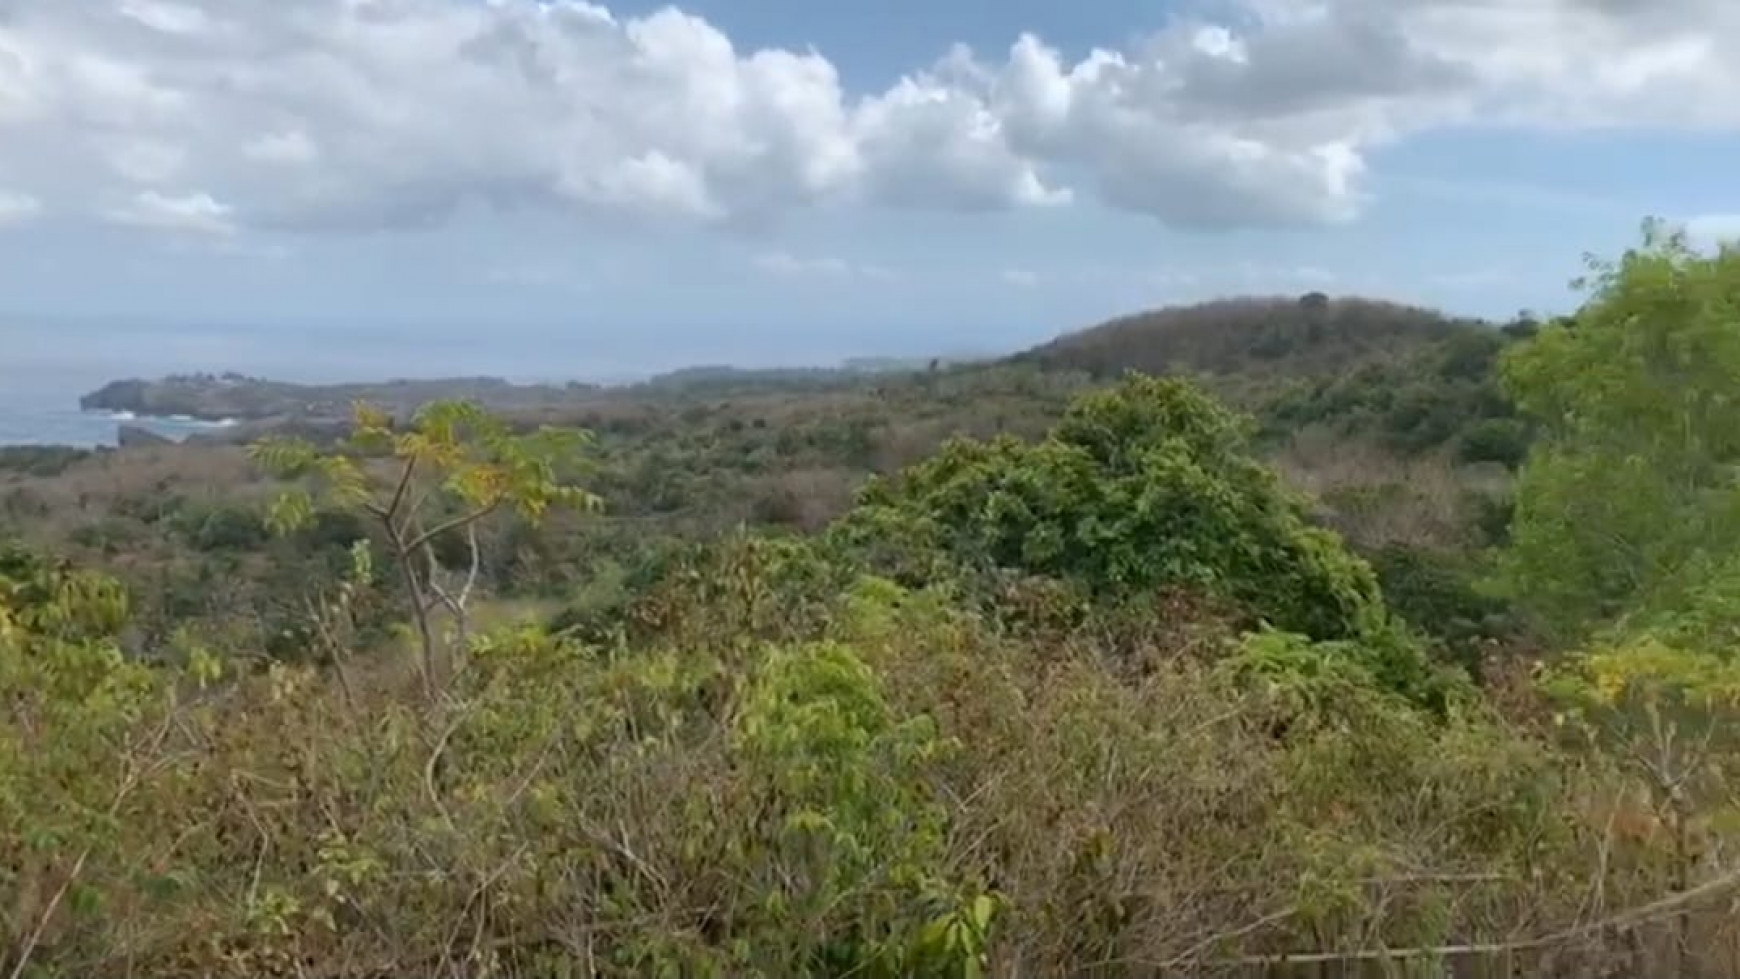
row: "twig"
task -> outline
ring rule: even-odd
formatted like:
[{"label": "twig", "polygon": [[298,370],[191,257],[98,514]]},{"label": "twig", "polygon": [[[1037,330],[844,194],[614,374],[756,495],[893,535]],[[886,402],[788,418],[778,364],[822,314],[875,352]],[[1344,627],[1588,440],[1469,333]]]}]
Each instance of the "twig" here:
[{"label": "twig", "polygon": [[[17,960],[9,975],[9,979],[21,979],[61,903],[81,874],[92,853],[92,847],[87,845],[79,854],[37,918],[30,933],[20,948]],[[119,812],[126,799],[137,786],[147,772],[131,763],[108,808],[107,815],[112,818]],[[154,734],[150,742],[150,751],[156,751],[165,743],[175,720],[175,710],[170,710],[163,723]]]},{"label": "twig", "polygon": [[484,518],[498,509],[503,501],[498,498],[477,509],[450,519],[429,529],[412,538],[406,546],[408,552],[413,551],[444,533],[473,523]]},{"label": "twig", "polygon": [[440,799],[436,784],[436,770],[446,750],[451,738],[466,717],[462,714],[449,723],[437,741],[424,766],[424,784],[428,799],[440,814],[444,822],[451,826],[453,821],[449,812]]},{"label": "twig", "polygon": [[[1740,868],[1690,889],[1594,922],[1582,924],[1547,936],[1513,942],[1462,944],[1391,949],[1373,949],[1338,952],[1305,953],[1238,957],[1215,963],[1220,966],[1259,966],[1285,964],[1313,964],[1479,954],[1500,954],[1555,946],[1592,933],[1616,929],[1626,929],[1674,915],[1691,906],[1740,886]],[[1215,942],[1246,934],[1270,923],[1270,919],[1262,919],[1239,930],[1208,940],[1167,964],[1168,969],[1190,963],[1190,955]]]}]

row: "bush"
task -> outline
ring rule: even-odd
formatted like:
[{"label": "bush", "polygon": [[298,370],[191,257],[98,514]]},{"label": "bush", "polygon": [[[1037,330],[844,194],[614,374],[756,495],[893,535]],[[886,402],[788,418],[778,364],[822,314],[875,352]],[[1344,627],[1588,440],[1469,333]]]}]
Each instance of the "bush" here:
[{"label": "bush", "polygon": [[1526,457],[1532,438],[1528,423],[1516,418],[1486,418],[1462,431],[1457,448],[1458,457],[1463,461],[1471,463],[1488,462],[1498,463],[1510,469],[1516,469]]},{"label": "bush", "polygon": [[[581,948],[590,974],[952,976],[1073,973],[1087,963],[1157,960],[1208,973],[1221,958],[1378,942],[1391,947],[1501,939],[1525,925],[1547,933],[1582,920],[1589,868],[1612,867],[1604,887],[1633,887],[1620,866],[1583,859],[1565,825],[1582,785],[1547,752],[1474,713],[1431,722],[1371,679],[1381,662],[1299,637],[1265,633],[1215,669],[1175,655],[1135,674],[1110,671],[1094,644],[1013,641],[934,590],[909,591],[872,578],[841,589],[817,639],[754,643],[716,617],[703,645],[652,640],[609,657],[526,628],[486,635],[442,703],[423,702],[409,676],[343,683],[334,672],[280,665],[177,712],[173,725],[141,710],[138,729],[174,735],[130,791],[119,824],[52,818],[68,796],[38,793],[35,816],[62,833],[48,852],[63,872],[81,852],[78,896],[54,915],[56,940],[32,950],[42,974],[289,975],[314,966],[339,977],[463,971],[482,960],[504,974],[559,975]],[[45,786],[76,756],[93,791],[121,772],[122,726],[87,725],[54,756],[22,755],[11,771]],[[786,591],[798,554],[775,545],[741,547],[724,603]],[[0,822],[0,871],[17,873],[23,835],[21,824]],[[10,924],[14,934],[34,925],[39,902]]]},{"label": "bush", "polygon": [[195,549],[206,552],[219,551],[243,552],[259,550],[266,544],[270,537],[260,513],[250,507],[226,505],[195,505],[189,504],[176,512],[173,519],[177,528]]},{"label": "bush", "polygon": [[1246,449],[1246,424],[1183,381],[1134,377],[1115,389],[1085,396],[1074,404],[1046,440],[1033,445],[1005,437],[987,443],[955,441],[933,458],[869,488],[841,534],[903,545],[915,553],[937,548],[968,568],[1013,568],[1076,581],[1093,593],[1111,595],[1180,586],[1232,601],[1251,618],[1324,639],[1354,638],[1380,627],[1384,614],[1372,572],[1327,532],[1307,526],[1302,507]]},{"label": "bush", "polygon": [[1390,609],[1432,641],[1442,656],[1476,676],[1483,656],[1483,642],[1505,636],[1516,629],[1507,603],[1481,590],[1482,572],[1464,555],[1391,543],[1370,556]]}]

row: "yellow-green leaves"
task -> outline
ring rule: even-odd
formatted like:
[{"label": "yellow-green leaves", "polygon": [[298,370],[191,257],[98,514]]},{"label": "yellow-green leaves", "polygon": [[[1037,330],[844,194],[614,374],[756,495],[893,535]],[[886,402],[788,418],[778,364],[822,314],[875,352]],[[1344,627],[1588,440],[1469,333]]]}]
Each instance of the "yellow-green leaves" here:
[{"label": "yellow-green leaves", "polygon": [[1612,641],[1571,659],[1544,678],[1546,689],[1566,704],[1585,713],[1614,712],[1636,709],[1657,711],[1687,709],[1701,712],[1740,711],[1740,664],[1729,658],[1673,645],[1647,633],[1637,637]]},{"label": "yellow-green leaves", "polygon": [[[544,428],[524,435],[470,402],[437,402],[426,405],[405,423],[366,403],[354,405],[351,435],[328,449],[294,438],[266,438],[251,449],[252,460],[269,472],[294,484],[270,506],[266,523],[278,534],[289,534],[309,524],[320,505],[372,518],[397,570],[420,652],[426,694],[436,696],[451,653],[464,652],[470,640],[468,606],[482,566],[479,524],[501,511],[514,511],[524,520],[537,522],[551,507],[597,508],[599,500],[568,480],[586,443],[585,433]],[[372,579],[372,562],[366,549],[352,552],[352,575],[343,587],[347,600]],[[467,563],[456,570],[443,566],[443,546],[456,538]],[[451,633],[444,632],[434,617],[445,614],[452,624]]]},{"label": "yellow-green leaves", "polygon": [[1659,602],[1684,583],[1686,566],[1703,555],[1730,553],[1740,547],[1740,489],[1732,475],[1740,459],[1740,416],[1731,405],[1740,381],[1740,251],[1708,256],[1691,251],[1682,237],[1651,224],[1641,245],[1612,263],[1595,263],[1587,302],[1573,318],[1547,326],[1509,351],[1502,364],[1506,388],[1518,405],[1538,423],[1541,436],[1521,473],[1506,578],[1513,590],[1568,635],[1577,636],[1642,604]]},{"label": "yellow-green leaves", "polygon": [[333,506],[371,513],[386,522],[409,546],[428,543],[441,532],[455,530],[498,509],[509,508],[534,521],[554,507],[595,510],[601,501],[565,478],[589,442],[585,432],[547,427],[519,434],[475,405],[464,402],[429,403],[403,426],[381,409],[360,403],[354,407],[352,434],[329,452],[296,438],[268,438],[251,447],[251,459],[273,475],[300,485],[277,500],[268,518],[273,529],[281,533],[294,531],[314,516],[316,492]]},{"label": "yellow-green leaves", "polygon": [[268,506],[265,521],[269,530],[278,535],[287,536],[302,528],[314,517],[314,500],[306,489],[297,488],[277,495]]},{"label": "yellow-green leaves", "polygon": [[388,413],[365,402],[358,401],[353,406],[353,426],[349,441],[358,451],[373,453],[385,452],[392,444],[392,418]]},{"label": "yellow-green leaves", "polygon": [[[0,546],[0,705],[0,847],[0,887],[9,897],[0,903],[0,935],[9,936],[0,957],[26,975],[33,943],[19,943],[16,937],[68,926],[68,918],[99,916],[101,894],[89,886],[89,867],[112,860],[127,832],[117,815],[121,803],[146,775],[163,776],[176,762],[159,754],[160,711],[170,705],[171,676],[123,655],[117,639],[127,611],[124,593],[114,581]],[[35,883],[46,879],[59,882],[67,901],[57,906]]]},{"label": "yellow-green leaves", "polygon": [[916,943],[914,959],[929,967],[925,974],[952,979],[978,979],[987,973],[992,922],[1007,904],[999,895],[981,894],[964,901],[957,907],[933,919],[920,932]]},{"label": "yellow-green leaves", "polygon": [[285,479],[299,478],[313,468],[319,457],[318,452],[313,445],[304,439],[280,437],[268,437],[253,444],[248,450],[251,461],[273,475]]},{"label": "yellow-green leaves", "polygon": [[202,690],[219,680],[224,674],[224,665],[221,659],[205,646],[196,646],[187,653],[187,671],[190,676]]}]

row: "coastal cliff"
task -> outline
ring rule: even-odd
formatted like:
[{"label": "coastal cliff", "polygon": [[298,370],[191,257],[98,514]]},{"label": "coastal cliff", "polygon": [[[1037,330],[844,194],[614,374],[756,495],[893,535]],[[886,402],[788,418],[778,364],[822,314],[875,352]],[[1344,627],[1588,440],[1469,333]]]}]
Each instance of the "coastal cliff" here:
[{"label": "coastal cliff", "polygon": [[468,399],[495,411],[527,410],[569,404],[597,389],[578,383],[563,385],[520,385],[496,378],[460,378],[321,385],[305,385],[230,374],[174,375],[157,380],[130,379],[115,381],[79,398],[81,409],[130,413],[143,417],[184,417],[199,420],[256,422],[290,420],[313,421],[346,418],[355,402],[362,400],[394,413],[408,413],[433,400]]}]

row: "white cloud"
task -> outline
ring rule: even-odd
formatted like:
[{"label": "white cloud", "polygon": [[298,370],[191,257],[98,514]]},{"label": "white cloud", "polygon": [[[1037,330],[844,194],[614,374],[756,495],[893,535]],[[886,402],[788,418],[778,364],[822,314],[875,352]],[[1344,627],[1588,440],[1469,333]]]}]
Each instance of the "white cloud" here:
[{"label": "white cloud", "polygon": [[1039,275],[1032,270],[1017,268],[1004,268],[999,273],[1000,280],[1007,285],[1024,289],[1036,288],[1040,281]]},{"label": "white cloud", "polygon": [[117,142],[109,147],[107,155],[110,164],[117,175],[132,182],[144,184],[162,183],[171,179],[181,172],[187,161],[186,149],[177,145],[145,139]]},{"label": "white cloud", "polygon": [[766,272],[784,276],[845,276],[850,274],[851,268],[845,261],[835,258],[801,258],[784,251],[770,251],[756,255],[753,260],[756,267]]},{"label": "white cloud", "polygon": [[[846,206],[971,210],[1062,206],[1088,199],[1187,228],[1329,223],[1357,217],[1368,198],[1372,150],[1419,132],[1472,121],[1515,126],[1740,128],[1740,4],[1721,0],[1220,0],[1225,18],[1181,17],[1123,50],[1098,50],[1072,62],[1037,38],[1024,36],[1000,57],[956,48],[880,91],[848,93],[824,53],[739,49],[716,25],[673,9],[630,19],[578,0],[305,0],[244,4],[230,0],[14,0],[0,19],[0,131],[9,182],[60,209],[151,188],[131,209],[164,227],[331,229],[431,225],[464,204],[566,208],[577,215],[761,226],[797,209]],[[206,188],[206,194],[175,198],[171,186]]]},{"label": "white cloud", "polygon": [[120,0],[118,10],[121,15],[153,30],[167,34],[188,35],[204,33],[211,28],[211,22],[204,11],[196,7],[154,0]]},{"label": "white cloud", "polygon": [[150,190],[137,194],[125,205],[109,209],[105,215],[112,223],[154,230],[216,236],[226,236],[233,233],[232,208],[205,193],[195,193],[179,196],[171,196]]},{"label": "white cloud", "polygon": [[893,270],[881,265],[849,262],[835,257],[800,257],[784,251],[775,250],[758,253],[751,260],[754,266],[764,272],[775,276],[795,278],[827,278],[844,279],[853,278],[886,282],[899,278]]},{"label": "white cloud", "polygon": [[1696,216],[1685,222],[1685,230],[1688,237],[1695,246],[1711,248],[1726,243],[1740,244],[1740,212],[1734,213],[1719,213]]},{"label": "white cloud", "polygon": [[43,209],[41,203],[35,198],[24,194],[0,190],[0,228],[26,223],[39,215]]}]

